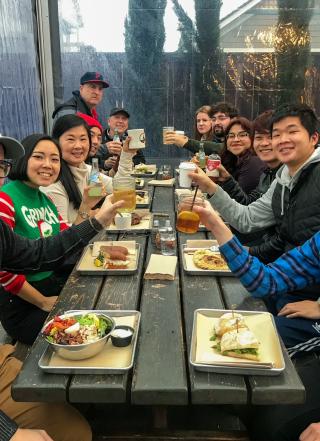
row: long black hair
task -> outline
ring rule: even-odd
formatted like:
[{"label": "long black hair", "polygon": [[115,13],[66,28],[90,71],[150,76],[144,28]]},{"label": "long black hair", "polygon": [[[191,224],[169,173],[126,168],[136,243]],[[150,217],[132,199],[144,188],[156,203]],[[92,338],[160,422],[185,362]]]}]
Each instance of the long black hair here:
[{"label": "long black hair", "polygon": [[[10,180],[29,181],[29,178],[27,174],[28,162],[33,153],[34,149],[40,141],[49,141],[53,143],[57,148],[59,155],[61,161],[62,159],[62,155],[60,147],[58,143],[51,137],[47,135],[43,134],[31,134],[22,140],[21,143],[23,146],[25,151],[25,155],[13,162],[13,165],[8,177]],[[57,179],[59,181],[60,174]],[[61,168],[60,171],[61,174]]]},{"label": "long black hair", "polygon": [[[86,130],[88,135],[89,145],[88,155],[91,148],[91,136],[89,127],[85,121],[80,117],[73,114],[68,114],[70,115],[65,115],[57,119],[52,131],[52,137],[59,142],[59,138],[67,131],[73,128],[83,126]],[[72,173],[67,162],[62,159],[61,166],[60,181],[64,187],[68,195],[70,201],[73,205],[76,210],[78,210],[81,204],[82,200],[82,195],[75,181]]]}]

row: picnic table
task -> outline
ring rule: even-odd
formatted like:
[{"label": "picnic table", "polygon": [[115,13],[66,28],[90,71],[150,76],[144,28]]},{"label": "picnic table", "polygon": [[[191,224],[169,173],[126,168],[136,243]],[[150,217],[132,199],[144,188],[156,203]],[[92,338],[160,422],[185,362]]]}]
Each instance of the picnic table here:
[{"label": "picnic table", "polygon": [[[288,355],[284,350],[285,371],[277,376],[247,376],[201,372],[195,370],[189,363],[189,357],[194,311],[199,308],[257,310],[265,310],[263,302],[251,297],[235,277],[196,276],[186,274],[181,265],[180,245],[190,238],[203,239],[210,238],[210,233],[203,231],[192,236],[178,233],[178,264],[174,281],[144,280],[143,276],[151,253],[158,253],[147,234],[126,235],[126,240],[136,240],[141,246],[137,273],[122,276],[80,275],[74,270],[70,276],[50,316],[72,309],[137,310],[141,311],[141,324],[133,372],[117,375],[72,375],[43,373],[38,366],[38,362],[47,344],[41,336],[37,338],[12,389],[13,398],[18,401],[67,401],[73,403],[117,403],[151,406],[154,412],[156,427],[167,427],[167,410],[172,406],[209,405],[239,405],[248,403],[256,405],[291,404],[303,403],[305,398],[304,388]],[[151,211],[155,213],[168,213],[173,221],[175,216],[175,199],[174,188],[154,187]],[[106,232],[98,234],[99,240],[106,238]]]}]

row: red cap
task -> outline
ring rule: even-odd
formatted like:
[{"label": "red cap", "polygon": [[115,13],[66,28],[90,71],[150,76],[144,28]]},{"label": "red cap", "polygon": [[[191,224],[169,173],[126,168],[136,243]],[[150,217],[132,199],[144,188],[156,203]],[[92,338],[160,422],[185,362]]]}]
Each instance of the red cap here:
[{"label": "red cap", "polygon": [[85,120],[89,127],[98,127],[100,130],[102,135],[103,130],[102,126],[99,121],[92,117],[86,114],[79,112],[75,113],[84,120]]}]

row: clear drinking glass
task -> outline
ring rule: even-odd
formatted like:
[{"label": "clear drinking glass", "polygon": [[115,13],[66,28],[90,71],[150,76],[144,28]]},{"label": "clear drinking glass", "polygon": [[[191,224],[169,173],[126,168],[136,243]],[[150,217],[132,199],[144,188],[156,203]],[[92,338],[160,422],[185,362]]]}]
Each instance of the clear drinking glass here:
[{"label": "clear drinking glass", "polygon": [[166,126],[168,127],[163,127],[163,144],[165,145],[169,145],[171,144],[165,141],[165,136],[167,132],[172,132],[174,131],[174,127],[172,126]]},{"label": "clear drinking glass", "polygon": [[194,197],[191,195],[182,194],[179,198],[178,212],[176,225],[176,229],[180,232],[191,234],[197,233],[199,227],[200,221],[199,215],[195,211],[191,210],[192,202],[194,206],[204,206],[204,197],[199,195],[195,199],[193,203]]},{"label": "clear drinking glass", "polygon": [[136,196],[135,183],[135,179],[131,177],[115,177],[113,180],[113,190],[114,202],[121,200],[125,201],[125,205],[117,210],[120,212],[133,212],[136,207]]}]

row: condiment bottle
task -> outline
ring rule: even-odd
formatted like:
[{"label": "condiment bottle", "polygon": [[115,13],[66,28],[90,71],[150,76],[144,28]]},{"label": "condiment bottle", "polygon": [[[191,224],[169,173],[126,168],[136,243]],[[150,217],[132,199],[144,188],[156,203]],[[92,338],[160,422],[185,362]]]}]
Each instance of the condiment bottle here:
[{"label": "condiment bottle", "polygon": [[221,164],[221,159],[219,155],[214,153],[208,157],[208,159],[206,167],[206,172],[207,176],[211,178],[211,179],[219,176],[219,172],[217,169]]},{"label": "condiment bottle", "polygon": [[90,196],[101,196],[103,188],[101,179],[100,178],[100,173],[98,163],[98,158],[92,158],[92,166],[90,174],[88,180],[89,187],[88,194]]},{"label": "condiment bottle", "polygon": [[199,167],[204,170],[205,170],[206,166],[206,160],[205,156],[204,143],[202,142],[200,142],[198,154]]}]

